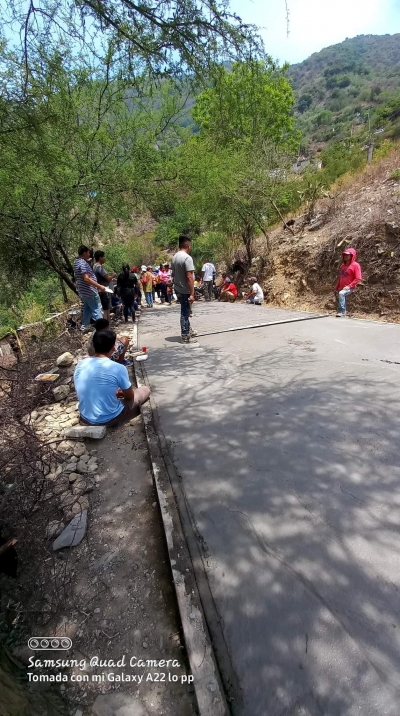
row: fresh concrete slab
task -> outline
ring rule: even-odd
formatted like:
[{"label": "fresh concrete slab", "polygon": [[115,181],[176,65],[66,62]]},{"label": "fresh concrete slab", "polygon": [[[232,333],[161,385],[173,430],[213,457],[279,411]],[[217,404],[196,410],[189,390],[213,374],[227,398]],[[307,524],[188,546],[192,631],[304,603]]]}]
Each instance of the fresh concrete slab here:
[{"label": "fresh concrete slab", "polygon": [[[400,326],[331,318],[203,337],[196,346],[179,344],[179,309],[166,307],[142,316],[139,340],[150,351],[146,368],[160,420],[189,507],[211,593],[209,621],[234,716],[398,716],[400,655],[400,463],[397,450],[400,422]],[[257,323],[296,313],[251,306],[214,304],[194,306],[193,327],[204,333],[209,328]]]}]

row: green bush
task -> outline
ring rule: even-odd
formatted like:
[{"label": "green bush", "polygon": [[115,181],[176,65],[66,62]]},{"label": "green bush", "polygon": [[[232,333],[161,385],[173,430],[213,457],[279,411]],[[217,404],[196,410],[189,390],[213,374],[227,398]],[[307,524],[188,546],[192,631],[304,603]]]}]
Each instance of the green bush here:
[{"label": "green bush", "polygon": [[400,168],[395,170],[391,173],[390,178],[392,180],[396,180],[394,181],[400,180]]}]

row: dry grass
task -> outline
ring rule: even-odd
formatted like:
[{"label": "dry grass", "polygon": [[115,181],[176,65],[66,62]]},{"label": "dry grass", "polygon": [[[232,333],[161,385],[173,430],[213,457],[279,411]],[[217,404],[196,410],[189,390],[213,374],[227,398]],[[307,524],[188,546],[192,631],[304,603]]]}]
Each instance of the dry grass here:
[{"label": "dry grass", "polygon": [[[315,231],[309,231],[309,227],[303,227],[301,220],[297,222],[296,236],[292,237],[280,227],[272,233],[272,265],[264,275],[266,291],[269,301],[287,307],[329,309],[334,307],[333,287],[335,283],[343,249],[350,246],[356,248],[363,271],[363,283],[351,298],[351,308],[359,315],[368,314],[400,321],[399,301],[400,297],[400,182],[392,179],[392,174],[400,165],[400,150],[395,149],[387,157],[374,161],[355,176],[342,177],[330,191],[330,198],[319,199],[316,208],[319,229]],[[262,253],[263,247],[261,238],[258,242],[258,251]]]}]

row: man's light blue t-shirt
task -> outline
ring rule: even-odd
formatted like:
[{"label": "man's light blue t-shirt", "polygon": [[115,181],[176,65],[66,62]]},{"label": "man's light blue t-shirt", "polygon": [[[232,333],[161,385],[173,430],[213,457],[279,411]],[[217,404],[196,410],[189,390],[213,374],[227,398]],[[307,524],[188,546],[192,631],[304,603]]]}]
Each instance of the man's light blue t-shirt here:
[{"label": "man's light blue t-shirt", "polygon": [[79,402],[79,412],[86,421],[92,424],[99,424],[106,423],[117,417],[123,411],[123,403],[114,395],[119,388],[123,390],[129,389],[131,385],[126,367],[107,358],[89,357],[79,362],[74,372],[74,382]]}]

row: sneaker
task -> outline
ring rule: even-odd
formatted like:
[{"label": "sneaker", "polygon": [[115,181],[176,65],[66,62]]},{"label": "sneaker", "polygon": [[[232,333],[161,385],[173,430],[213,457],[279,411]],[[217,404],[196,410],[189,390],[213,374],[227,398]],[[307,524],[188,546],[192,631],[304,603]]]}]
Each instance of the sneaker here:
[{"label": "sneaker", "polygon": [[343,314],[339,312],[336,314],[336,317],[343,318],[341,317],[345,317],[345,314]]},{"label": "sneaker", "polygon": [[189,335],[190,336],[182,336],[181,339],[183,344],[195,343],[199,343],[198,342],[197,338],[193,337]]},{"label": "sneaker", "polygon": [[195,330],[191,329],[190,330],[189,334],[190,338],[197,337],[198,335],[198,334]]},{"label": "sneaker", "polygon": [[94,330],[94,325],[90,325],[90,324],[86,326],[81,326],[81,332],[85,334],[86,333],[93,332]]}]

